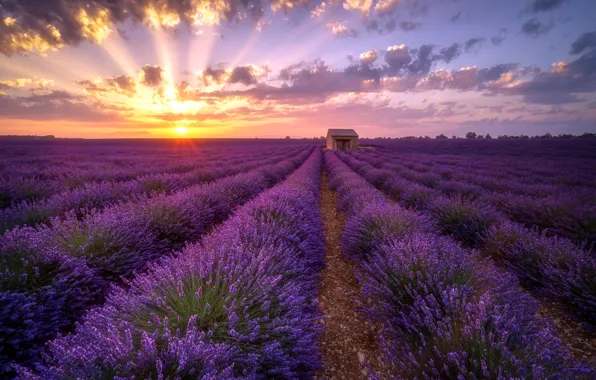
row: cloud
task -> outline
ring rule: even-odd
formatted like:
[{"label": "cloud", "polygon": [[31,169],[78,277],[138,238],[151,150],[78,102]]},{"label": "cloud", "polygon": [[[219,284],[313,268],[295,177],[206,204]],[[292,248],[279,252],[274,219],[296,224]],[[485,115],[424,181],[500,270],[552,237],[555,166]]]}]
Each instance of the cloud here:
[{"label": "cloud", "polygon": [[384,57],[387,64],[388,64],[390,73],[396,74],[405,67],[412,62],[412,58],[409,49],[405,44],[400,45],[390,46],[385,52]]},{"label": "cloud", "polygon": [[393,13],[396,9],[400,2],[400,0],[379,0],[376,4],[374,10],[380,15],[385,15]]},{"label": "cloud", "polygon": [[136,91],[136,87],[137,83],[134,77],[124,75],[102,79],[77,81],[76,84],[81,85],[88,93],[104,93],[111,92],[120,93],[130,97],[134,95]]},{"label": "cloud", "polygon": [[108,121],[123,120],[114,113],[105,112],[101,104],[97,102],[91,102],[80,96],[73,95],[65,91],[52,91],[51,93],[43,95],[33,95],[26,97],[13,97],[4,95],[0,95],[0,113],[4,118],[11,119],[42,120],[65,120],[85,122],[90,121]]},{"label": "cloud", "polygon": [[259,66],[252,64],[245,65],[239,66],[229,69],[224,69],[223,67],[215,68],[209,67],[199,73],[199,78],[205,86],[227,84],[242,84],[248,86],[257,84],[259,80],[265,78],[271,72],[267,66]]},{"label": "cloud", "polygon": [[572,43],[571,47],[570,54],[576,55],[581,53],[587,50],[592,50],[596,49],[596,31],[594,32],[585,33],[579,37],[576,41]]},{"label": "cloud", "polygon": [[[219,24],[224,21],[238,21],[248,18],[256,22],[261,18],[267,9],[286,11],[296,8],[302,8],[304,0],[267,1],[263,0],[248,0],[244,1],[230,0],[207,1],[201,0],[158,0],[154,1],[140,0],[117,1],[113,0],[31,0],[27,1],[3,0],[0,9],[0,52],[7,55],[16,53],[37,52],[44,53],[62,48],[68,45],[76,45],[86,41],[94,43],[101,43],[122,24],[129,20],[135,23],[140,23],[153,27],[175,28],[182,23],[195,26]],[[345,4],[363,9],[372,5],[371,0],[348,0]]]},{"label": "cloud", "polygon": [[373,49],[373,50],[362,53],[359,57],[360,62],[369,65],[373,64],[377,59],[378,57],[379,51],[375,49]]},{"label": "cloud", "polygon": [[404,21],[399,24],[399,25],[402,30],[407,31],[412,31],[417,29],[420,28],[422,24],[417,22],[408,21]]},{"label": "cloud", "polygon": [[310,13],[311,16],[309,17],[313,18],[318,17],[325,13],[327,9],[327,3],[323,2],[322,3],[313,9]]},{"label": "cloud", "polygon": [[550,11],[560,6],[568,0],[533,0],[533,2],[528,6],[529,11],[536,13]]},{"label": "cloud", "polygon": [[460,56],[462,47],[459,43],[455,43],[450,46],[446,48],[441,49],[439,55],[436,56],[437,59],[449,63]]},{"label": "cloud", "polygon": [[156,87],[161,85],[164,80],[163,76],[164,70],[161,66],[157,65],[154,66],[150,65],[145,65],[142,69],[143,76],[142,77],[142,83],[147,86],[152,87]]},{"label": "cloud", "polygon": [[358,33],[355,29],[347,27],[345,22],[331,22],[333,23],[328,23],[326,24],[326,28],[330,30],[333,34],[334,35],[338,37],[350,37],[354,38],[358,37]]},{"label": "cloud", "polygon": [[4,80],[0,80],[0,90],[9,90],[26,89],[30,91],[46,91],[50,89],[50,87],[54,86],[54,82],[51,80],[42,79],[22,78],[15,78],[17,79]]},{"label": "cloud", "polygon": [[552,23],[548,24],[544,24],[535,18],[532,18],[522,25],[521,30],[524,34],[536,38],[550,31],[552,27]]},{"label": "cloud", "polygon": [[578,53],[583,52],[578,58],[568,63],[560,62],[553,64],[550,71],[536,71],[531,72],[532,77],[528,80],[496,90],[498,92],[511,95],[522,95],[527,103],[550,104],[560,104],[573,103],[581,101],[578,95],[596,92],[596,50],[592,45],[589,38],[585,39],[582,36],[572,44],[571,50]]},{"label": "cloud", "polygon": [[505,36],[507,31],[508,30],[504,28],[500,30],[498,35],[494,36],[491,39],[491,43],[492,41],[493,45],[498,46],[505,40]]},{"label": "cloud", "polygon": [[479,49],[484,41],[485,41],[485,38],[481,37],[479,38],[472,38],[466,41],[465,44],[465,51],[468,52],[474,49]]},{"label": "cloud", "polygon": [[462,12],[458,12],[458,13],[454,15],[451,18],[450,16],[450,21],[453,23],[455,23],[461,18],[462,14]]},{"label": "cloud", "polygon": [[434,45],[423,45],[413,53],[416,54],[416,59],[408,66],[408,70],[414,74],[425,74],[429,72],[431,68],[436,57],[432,55],[434,49]]}]

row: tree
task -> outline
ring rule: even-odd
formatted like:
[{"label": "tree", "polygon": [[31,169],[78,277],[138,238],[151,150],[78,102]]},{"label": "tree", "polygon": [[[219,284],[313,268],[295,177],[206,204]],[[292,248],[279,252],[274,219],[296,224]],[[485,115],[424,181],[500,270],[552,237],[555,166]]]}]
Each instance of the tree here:
[{"label": "tree", "polygon": [[455,135],[452,135],[451,139],[457,139],[459,138]]},{"label": "tree", "polygon": [[443,134],[441,134],[437,136],[436,135],[436,139],[448,139],[448,137]]},{"label": "tree", "polygon": [[466,133],[466,139],[475,139],[477,136],[475,132],[470,132]]},{"label": "tree", "polygon": [[484,139],[484,136],[483,135],[479,135],[478,134],[477,139]]},{"label": "tree", "polygon": [[485,138],[488,139],[492,139],[492,136],[489,134],[487,134]]}]

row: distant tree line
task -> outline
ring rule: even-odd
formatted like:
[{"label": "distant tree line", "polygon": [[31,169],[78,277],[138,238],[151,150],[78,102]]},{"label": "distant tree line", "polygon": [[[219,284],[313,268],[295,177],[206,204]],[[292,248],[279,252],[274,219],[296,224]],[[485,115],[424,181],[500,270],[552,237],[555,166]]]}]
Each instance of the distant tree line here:
[{"label": "distant tree line", "polygon": [[55,135],[47,135],[43,136],[37,135],[0,135],[0,139],[55,139]]},{"label": "distant tree line", "polygon": [[[590,138],[596,138],[596,133],[584,133],[580,135],[565,134],[553,135],[550,133],[545,133],[547,134],[534,136],[522,135],[516,136],[502,135],[498,135],[496,139],[517,140],[532,139],[567,139]],[[473,132],[469,132],[465,135],[465,139],[494,139],[490,134],[484,135]],[[376,137],[375,140],[396,139],[431,139],[431,136],[406,136],[404,137],[397,137],[393,138],[389,137]],[[449,139],[449,137],[443,134],[435,136],[435,139]],[[453,135],[450,139],[464,139],[464,137],[460,137]]]},{"label": "distant tree line", "polygon": [[[501,135],[497,136],[497,139],[513,139],[517,140],[532,139],[566,139],[589,138],[596,138],[596,133],[584,133],[580,135],[566,134],[553,135],[550,133],[545,133],[547,134],[534,136],[522,135],[517,136]],[[468,132],[465,137],[467,139],[492,139],[492,136],[490,134],[482,135],[478,135],[474,132]],[[435,138],[448,138],[444,135],[440,135]],[[455,135],[451,138],[457,138]]]}]

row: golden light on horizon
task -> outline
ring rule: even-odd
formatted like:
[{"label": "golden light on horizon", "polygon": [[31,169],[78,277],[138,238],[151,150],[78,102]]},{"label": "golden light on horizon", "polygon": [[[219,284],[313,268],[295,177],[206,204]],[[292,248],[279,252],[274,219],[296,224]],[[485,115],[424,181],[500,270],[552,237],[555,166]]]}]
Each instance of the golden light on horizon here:
[{"label": "golden light on horizon", "polygon": [[188,132],[188,128],[187,128],[183,126],[177,126],[175,130],[178,135],[186,135]]}]

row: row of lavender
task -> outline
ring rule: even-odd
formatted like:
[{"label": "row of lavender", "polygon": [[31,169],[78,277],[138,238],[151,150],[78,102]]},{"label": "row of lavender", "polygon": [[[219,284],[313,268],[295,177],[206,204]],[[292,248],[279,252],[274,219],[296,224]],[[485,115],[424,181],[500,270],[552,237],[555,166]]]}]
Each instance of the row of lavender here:
[{"label": "row of lavender", "polygon": [[327,152],[325,157],[331,188],[338,192],[338,210],[346,212],[348,218],[342,241],[342,252],[360,264],[359,280],[362,285],[363,296],[371,301],[364,306],[364,313],[378,328],[378,341],[388,368],[396,378],[589,378],[595,374],[591,368],[569,361],[567,348],[553,336],[548,321],[536,316],[537,304],[529,295],[520,290],[515,278],[498,270],[491,262],[479,256],[476,251],[464,249],[449,237],[439,237],[440,228],[427,217],[419,212],[406,210],[384,198],[379,191],[354,172],[333,153]]},{"label": "row of lavender", "polygon": [[[580,167],[570,167],[562,162],[555,160],[551,161],[555,167],[545,167],[541,164],[499,157],[482,157],[472,159],[468,157],[441,156],[424,154],[409,155],[384,149],[368,151],[374,155],[393,156],[405,167],[421,173],[435,173],[444,178],[461,177],[466,180],[473,181],[488,181],[488,186],[495,189],[504,190],[526,194],[535,194],[527,191],[535,187],[537,195],[550,192],[558,192],[578,188],[593,187],[596,183],[596,174],[589,175],[589,171],[584,170]],[[522,161],[522,165],[517,161]],[[589,161],[590,165],[594,163]],[[542,185],[543,189],[538,186]]]},{"label": "row of lavender", "polygon": [[[195,167],[196,158],[208,160],[244,155],[253,152],[288,150],[300,145],[312,145],[312,140],[259,140],[255,139],[233,140],[144,140],[61,140],[41,142],[4,140],[0,138],[0,179],[23,176],[31,176],[44,180],[69,177],[72,181],[111,180],[121,180],[130,179],[131,173],[146,174],[154,173],[153,169],[160,168],[165,172],[177,173],[187,171]],[[73,178],[73,174],[79,174],[81,179]],[[151,162],[154,166],[148,166],[146,162]]]},{"label": "row of lavender", "polygon": [[[144,154],[140,158],[129,154],[121,155],[116,160],[91,155],[80,165],[68,158],[59,157],[55,159],[49,159],[42,171],[35,161],[21,168],[15,167],[6,162],[2,163],[5,168],[4,173],[0,173],[0,207],[7,207],[16,203],[29,200],[42,200],[52,195],[78,188],[88,183],[108,185],[112,182],[132,181],[141,177],[145,181],[151,183],[155,174],[181,175],[185,174],[192,178],[195,171],[205,165],[225,164],[229,166],[242,163],[247,155],[256,155],[264,158],[268,155],[282,154],[284,149],[271,146],[264,151],[247,145],[239,151],[227,154],[213,150],[186,151],[180,154],[174,154],[167,158],[157,155]],[[36,153],[31,150],[30,154]]]},{"label": "row of lavender", "polygon": [[192,186],[176,193],[116,205],[101,211],[94,211],[80,220],[73,214],[62,220],[55,219],[51,226],[17,228],[5,233],[0,239],[0,365],[0,371],[10,371],[11,362],[31,363],[36,361],[43,344],[60,332],[68,331],[79,318],[91,307],[103,303],[111,285],[145,270],[150,263],[181,249],[185,244],[197,241],[217,223],[227,218],[235,209],[266,189],[274,185],[290,173],[310,155],[313,148],[309,148],[298,155],[287,158],[280,163],[260,167],[253,171],[224,178],[208,184]]},{"label": "row of lavender", "polygon": [[316,301],[320,270],[324,263],[324,247],[318,197],[321,173],[321,153],[317,150],[283,183],[265,192],[239,209],[232,218],[217,228],[199,244],[189,245],[176,257],[152,266],[148,272],[130,281],[128,289],[116,288],[103,307],[92,310],[74,333],[50,342],[45,361],[32,370],[20,368],[22,378],[48,379],[149,378],[309,378],[320,365],[320,352],[316,345],[321,329]]},{"label": "row of lavender", "polygon": [[[533,227],[548,229],[550,233],[569,238],[580,244],[586,242],[590,244],[596,242],[596,198],[593,187],[536,186],[531,194],[516,194],[502,189],[502,184],[513,183],[512,188],[516,183],[515,179],[504,180],[498,179],[483,183],[471,178],[471,183],[458,178],[468,177],[467,168],[462,168],[448,180],[454,171],[443,172],[438,169],[432,169],[425,173],[403,168],[399,155],[367,153],[352,153],[354,157],[378,168],[393,171],[406,180],[415,182],[419,184],[416,201],[419,207],[423,207],[439,194],[475,203],[479,207],[492,206],[512,220]],[[527,187],[530,192],[531,186],[518,185],[517,188]]]},{"label": "row of lavender", "polygon": [[503,263],[526,284],[537,288],[570,307],[573,312],[592,324],[596,324],[596,258],[592,253],[581,248],[568,239],[551,236],[510,221],[493,208],[481,203],[443,196],[441,192],[404,179],[390,170],[378,169],[367,163],[351,156],[339,153],[340,158],[369,182],[405,207],[420,210],[436,223],[438,230],[441,234],[450,236],[467,247],[480,248],[481,252],[499,262]]},{"label": "row of lavender", "polygon": [[171,193],[202,182],[207,182],[227,176],[252,170],[260,166],[275,163],[287,156],[296,155],[308,148],[301,147],[286,151],[281,151],[276,154],[264,153],[256,154],[255,150],[237,158],[203,162],[199,161],[195,162],[196,168],[190,172],[178,174],[160,173],[142,176],[133,180],[118,182],[98,182],[88,183],[83,186],[57,193],[45,199],[37,201],[25,201],[17,204],[10,208],[0,209],[0,231],[5,231],[20,225],[48,224],[53,217],[57,217],[71,211],[79,217],[86,215],[93,209],[102,209],[112,204],[138,198],[155,196],[160,193]]},{"label": "row of lavender", "polygon": [[435,155],[441,155],[450,154],[469,157],[475,159],[490,156],[498,157],[521,158],[528,160],[536,158],[542,160],[549,159],[563,160],[570,162],[577,162],[596,159],[596,139],[545,139],[523,140],[469,139],[411,139],[373,140],[361,139],[361,145],[375,146],[397,150],[401,152],[421,153]]}]

